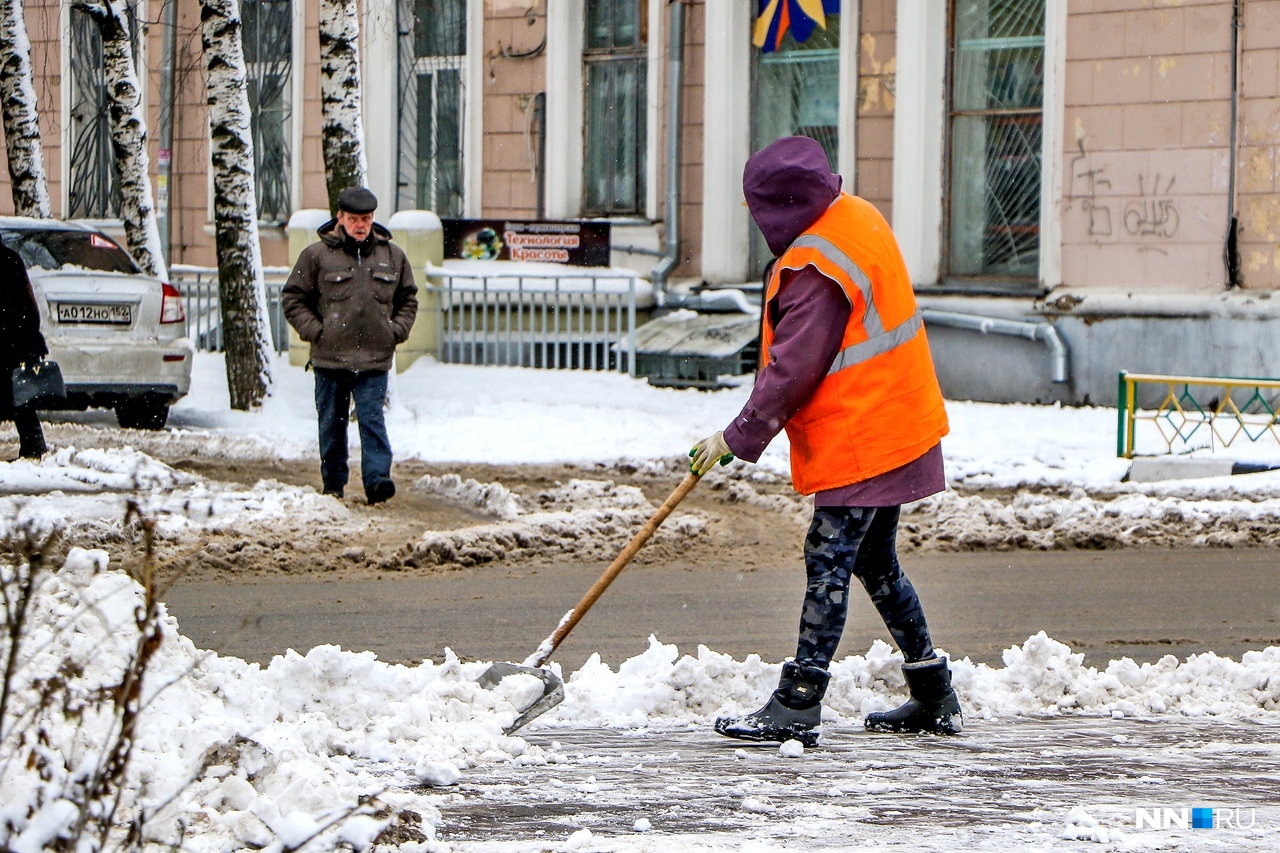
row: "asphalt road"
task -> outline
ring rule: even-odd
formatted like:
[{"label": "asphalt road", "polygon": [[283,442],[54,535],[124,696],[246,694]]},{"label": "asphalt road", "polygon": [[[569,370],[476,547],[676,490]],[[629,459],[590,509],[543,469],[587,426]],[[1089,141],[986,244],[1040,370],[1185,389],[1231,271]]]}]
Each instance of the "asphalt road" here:
[{"label": "asphalt road", "polygon": [[[1238,551],[1206,549],[907,554],[903,565],[922,596],[936,645],[955,657],[999,665],[1003,650],[1042,630],[1082,653],[1093,666],[1123,656],[1142,662],[1208,651],[1237,658],[1245,651],[1280,644],[1280,549]],[[603,571],[603,564],[540,568],[488,567],[425,575],[315,576],[177,583],[163,595],[183,632],[200,647],[264,663],[289,648],[302,652],[324,643],[350,650],[372,650],[384,661],[438,660],[447,646],[464,659],[522,660],[537,647]],[[741,659],[752,651],[773,662],[793,653],[804,580],[798,557],[795,566],[745,570],[685,569],[678,565],[632,565],[603,596],[554,656],[568,670],[577,669],[593,651],[613,666],[644,650],[650,633],[690,654],[701,644]],[[856,595],[839,655],[856,654],[887,635],[866,597]]]}]

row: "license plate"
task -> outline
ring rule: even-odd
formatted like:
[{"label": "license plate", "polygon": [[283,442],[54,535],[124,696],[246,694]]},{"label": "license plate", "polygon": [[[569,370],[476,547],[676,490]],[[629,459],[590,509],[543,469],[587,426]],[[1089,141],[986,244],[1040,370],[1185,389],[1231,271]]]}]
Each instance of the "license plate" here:
[{"label": "license plate", "polygon": [[128,304],[106,303],[57,303],[57,318],[60,323],[103,324],[126,325],[132,323],[132,306]]}]

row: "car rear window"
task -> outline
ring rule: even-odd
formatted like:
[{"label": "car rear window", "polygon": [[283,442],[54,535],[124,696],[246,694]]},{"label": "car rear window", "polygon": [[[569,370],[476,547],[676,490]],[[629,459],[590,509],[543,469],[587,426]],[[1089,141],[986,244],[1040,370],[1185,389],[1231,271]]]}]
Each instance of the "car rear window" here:
[{"label": "car rear window", "polygon": [[76,267],[96,271],[114,272],[134,274],[140,271],[129,256],[112,238],[91,231],[23,229],[3,232],[4,243],[18,253],[28,267],[54,270],[66,267]]}]

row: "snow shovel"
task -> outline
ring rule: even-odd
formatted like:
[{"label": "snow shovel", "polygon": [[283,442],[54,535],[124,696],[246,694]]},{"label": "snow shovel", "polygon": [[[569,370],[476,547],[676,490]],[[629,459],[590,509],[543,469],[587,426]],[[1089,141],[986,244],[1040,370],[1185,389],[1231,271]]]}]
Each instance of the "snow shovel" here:
[{"label": "snow shovel", "polygon": [[[479,677],[478,684],[492,690],[504,677],[517,674],[532,675],[543,682],[543,693],[523,711],[503,733],[509,735],[564,700],[563,680],[544,666],[556,649],[675,508],[701,479],[701,474],[689,473],[615,559],[574,608],[564,615],[557,627],[522,664],[503,662],[495,663]],[[722,466],[734,457],[727,455],[718,461]]]}]

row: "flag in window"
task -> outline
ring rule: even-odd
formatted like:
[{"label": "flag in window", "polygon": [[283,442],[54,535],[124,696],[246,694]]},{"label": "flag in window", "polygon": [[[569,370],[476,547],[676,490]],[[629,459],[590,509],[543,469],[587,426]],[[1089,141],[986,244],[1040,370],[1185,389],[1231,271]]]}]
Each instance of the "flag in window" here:
[{"label": "flag in window", "polygon": [[797,43],[802,43],[808,39],[816,27],[826,28],[826,15],[839,14],[839,0],[759,0],[759,12],[755,27],[753,43],[767,53],[778,50],[787,31],[790,30]]}]

